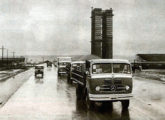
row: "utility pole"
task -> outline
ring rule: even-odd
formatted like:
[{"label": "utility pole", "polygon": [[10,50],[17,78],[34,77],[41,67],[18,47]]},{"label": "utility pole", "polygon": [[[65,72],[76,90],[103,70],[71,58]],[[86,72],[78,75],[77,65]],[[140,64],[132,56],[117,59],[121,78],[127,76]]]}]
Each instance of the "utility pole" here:
[{"label": "utility pole", "polygon": [[13,60],[15,63],[15,52],[11,52],[13,53]]},{"label": "utility pole", "polygon": [[11,52],[13,55],[13,62],[15,58],[15,52]]},{"label": "utility pole", "polygon": [[8,48],[7,50],[7,68],[8,66]]},{"label": "utility pole", "polygon": [[4,53],[4,49],[5,49],[3,45],[1,49],[0,47],[1,50],[2,48],[2,65],[3,65]]},{"label": "utility pole", "polygon": [[15,57],[15,52],[11,52],[13,53],[13,60]]},{"label": "utility pole", "polygon": [[12,66],[16,65],[15,64],[15,52],[10,52],[13,53],[13,59],[12,63],[14,63]]}]

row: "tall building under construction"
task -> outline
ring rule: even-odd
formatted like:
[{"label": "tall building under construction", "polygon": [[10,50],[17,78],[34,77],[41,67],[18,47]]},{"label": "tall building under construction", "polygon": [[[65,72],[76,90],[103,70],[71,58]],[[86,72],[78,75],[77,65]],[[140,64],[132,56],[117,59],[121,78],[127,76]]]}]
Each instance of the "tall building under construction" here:
[{"label": "tall building under construction", "polygon": [[113,42],[112,27],[113,11],[112,9],[104,10],[100,9],[102,8],[94,8],[93,10],[92,8],[91,25],[91,54],[98,56],[102,58],[113,58]]}]

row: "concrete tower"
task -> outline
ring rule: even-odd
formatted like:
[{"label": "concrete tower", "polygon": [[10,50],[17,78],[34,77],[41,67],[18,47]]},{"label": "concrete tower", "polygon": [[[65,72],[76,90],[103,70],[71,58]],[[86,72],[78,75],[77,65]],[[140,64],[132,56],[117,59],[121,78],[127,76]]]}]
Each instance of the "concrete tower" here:
[{"label": "concrete tower", "polygon": [[110,9],[104,11],[100,8],[94,8],[93,10],[92,8],[91,25],[91,54],[93,54],[102,58],[113,58],[113,37],[112,30],[113,26],[112,25],[113,11],[114,10]]},{"label": "concrete tower", "polygon": [[113,22],[112,24],[113,20],[113,13],[112,9],[108,9],[110,10],[105,10],[103,13],[103,30],[102,34],[103,38],[102,43],[102,58],[113,58]]},{"label": "concrete tower", "polygon": [[91,40],[92,38],[91,43],[92,41],[91,46],[91,53],[100,57],[102,57],[102,9],[100,8],[94,8],[96,9],[92,9],[91,24],[91,33],[92,31],[91,35],[92,33],[91,38],[92,36]]}]

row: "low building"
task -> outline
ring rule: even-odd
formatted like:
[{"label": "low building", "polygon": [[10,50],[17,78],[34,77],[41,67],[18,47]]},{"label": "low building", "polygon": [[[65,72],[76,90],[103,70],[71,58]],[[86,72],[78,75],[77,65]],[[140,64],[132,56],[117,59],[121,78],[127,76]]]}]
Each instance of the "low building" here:
[{"label": "low building", "polygon": [[25,61],[25,57],[17,57],[13,58],[4,58],[2,59],[1,57],[0,62],[0,67],[6,67],[6,66],[10,68],[12,68],[16,66],[16,67],[19,66],[17,67],[22,66],[24,66]]},{"label": "low building", "polygon": [[142,66],[143,69],[165,69],[165,54],[137,54],[136,57],[136,61],[135,59],[134,64]]}]

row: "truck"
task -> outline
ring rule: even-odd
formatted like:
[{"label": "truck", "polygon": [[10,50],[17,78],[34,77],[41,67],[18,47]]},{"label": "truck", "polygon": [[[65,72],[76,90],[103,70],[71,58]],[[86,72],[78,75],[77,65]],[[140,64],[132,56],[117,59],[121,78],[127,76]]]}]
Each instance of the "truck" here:
[{"label": "truck", "polygon": [[72,59],[71,57],[58,57],[57,60],[57,65],[58,71],[57,69],[58,76],[61,76],[63,74],[67,74],[66,67],[67,65],[71,63]]},{"label": "truck", "polygon": [[81,72],[76,74],[71,78],[77,83],[76,86],[76,92],[77,100],[81,100],[80,99],[84,100],[88,109],[93,109],[95,104],[98,103],[102,105],[109,103],[112,105],[112,102],[115,102],[120,101],[123,109],[128,109],[129,105],[129,100],[133,97],[132,92],[133,84],[132,75],[131,64],[128,60],[114,59],[90,59],[92,60],[87,60],[85,64],[85,67],[81,66]]},{"label": "truck", "polygon": [[77,75],[78,77],[79,73],[81,76],[82,71],[85,67],[85,61],[74,61],[72,62],[66,66],[67,74],[67,79],[68,83],[72,84],[73,80],[76,81],[76,79],[78,79]]},{"label": "truck", "polygon": [[44,75],[44,66],[35,66],[35,77],[38,77],[38,75],[42,75],[41,76],[42,79]]}]

